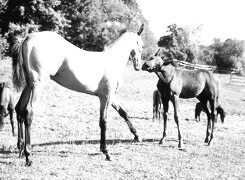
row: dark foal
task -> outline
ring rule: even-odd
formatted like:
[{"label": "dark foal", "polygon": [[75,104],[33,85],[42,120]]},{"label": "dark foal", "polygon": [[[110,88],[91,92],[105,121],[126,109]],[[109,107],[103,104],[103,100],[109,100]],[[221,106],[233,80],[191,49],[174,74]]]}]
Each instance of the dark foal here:
[{"label": "dark foal", "polygon": [[0,130],[3,129],[4,125],[4,118],[8,116],[8,114],[10,118],[10,122],[12,127],[12,135],[15,136],[14,127],[13,115],[14,111],[14,102],[13,104],[14,98],[13,93],[10,88],[8,84],[9,83],[4,82],[0,82]]},{"label": "dark foal", "polygon": [[162,112],[162,105],[161,96],[157,89],[153,92],[153,121],[156,119],[160,120]]},{"label": "dark foal", "polygon": [[[169,101],[173,102],[174,112],[174,118],[177,125],[178,130],[179,148],[183,148],[183,142],[179,125],[179,98],[184,98],[184,99],[196,97],[201,103],[205,112],[206,112],[208,121],[207,124],[205,143],[211,144],[213,138],[214,124],[216,120],[216,108],[218,104],[219,90],[218,80],[214,77],[212,73],[206,70],[195,70],[193,71],[180,69],[176,68],[175,60],[164,60],[160,57],[156,56],[143,64],[142,69],[149,72],[155,72],[159,78],[157,85],[158,91],[160,92],[163,105],[163,113],[164,125],[163,136],[160,141],[161,144],[165,141],[166,137],[167,122],[169,105]],[[210,105],[210,111],[207,105],[208,101]]]},{"label": "dark foal", "polygon": [[[199,102],[198,102],[195,107],[195,120],[199,122],[200,120],[200,115],[202,111],[204,111],[202,104]],[[221,122],[224,123],[225,115],[226,117],[224,109],[219,105],[218,106],[216,109],[217,111],[217,117],[219,114]],[[208,107],[210,108],[209,104]]]}]

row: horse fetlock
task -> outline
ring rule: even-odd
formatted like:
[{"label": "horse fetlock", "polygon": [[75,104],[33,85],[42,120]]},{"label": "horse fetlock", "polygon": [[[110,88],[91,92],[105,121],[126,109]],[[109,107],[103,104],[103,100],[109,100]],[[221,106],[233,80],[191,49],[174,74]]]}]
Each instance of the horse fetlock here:
[{"label": "horse fetlock", "polygon": [[164,144],[166,140],[166,136],[164,137],[162,137],[159,142],[159,144]]},{"label": "horse fetlock", "polygon": [[181,149],[182,149],[184,148],[184,144],[182,139],[180,140],[179,141],[178,148]]},{"label": "horse fetlock", "polygon": [[25,166],[28,167],[30,167],[32,164],[32,162],[29,157],[26,157],[26,162]]},{"label": "horse fetlock", "polygon": [[24,142],[22,141],[20,142],[19,143],[18,141],[17,146],[19,150],[19,158],[22,158],[24,153]]},{"label": "horse fetlock", "polygon": [[204,143],[208,143],[209,142],[209,138],[207,137],[206,136]]},{"label": "horse fetlock", "polygon": [[142,141],[137,134],[136,136],[135,134],[134,141],[135,142],[141,142]]},{"label": "horse fetlock", "polygon": [[31,148],[32,150],[31,145],[26,145],[24,151],[26,157],[29,157],[31,154]]}]

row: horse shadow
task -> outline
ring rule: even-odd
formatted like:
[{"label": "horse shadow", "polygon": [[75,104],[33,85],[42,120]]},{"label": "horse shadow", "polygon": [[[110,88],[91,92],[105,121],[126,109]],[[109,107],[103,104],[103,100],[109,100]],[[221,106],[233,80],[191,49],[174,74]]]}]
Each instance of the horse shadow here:
[{"label": "horse shadow", "polygon": [[[32,147],[42,147],[56,145],[67,145],[71,144],[78,145],[84,145],[89,144],[91,145],[100,144],[100,140],[96,139],[97,140],[82,140],[64,141],[60,141],[48,142],[36,144],[33,144]],[[121,144],[127,144],[131,143],[136,144],[140,144],[146,142],[158,142],[159,140],[160,139],[151,138],[149,139],[144,139],[140,142],[136,142],[132,139],[108,139],[106,140],[106,144],[112,145]]]}]

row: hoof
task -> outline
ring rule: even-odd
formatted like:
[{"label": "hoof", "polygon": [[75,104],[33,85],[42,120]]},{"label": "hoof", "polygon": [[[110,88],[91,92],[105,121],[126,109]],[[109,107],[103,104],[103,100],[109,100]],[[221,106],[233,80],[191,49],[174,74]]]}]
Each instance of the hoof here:
[{"label": "hoof", "polygon": [[19,153],[19,158],[23,158],[23,154],[24,150],[21,150]]},{"label": "hoof", "polygon": [[111,161],[111,158],[109,154],[106,154],[106,161]]},{"label": "hoof", "polygon": [[140,136],[135,136],[134,141],[135,142],[142,142],[142,140],[138,137]]},{"label": "hoof", "polygon": [[179,151],[180,150],[184,150],[185,146],[184,146],[183,142],[180,142],[178,146]]},{"label": "hoof", "polygon": [[204,143],[208,143],[209,142],[208,138],[205,138],[205,139]]},{"label": "hoof", "polygon": [[31,160],[27,160],[25,165],[26,167],[30,167],[32,165],[32,161]]},{"label": "hoof", "polygon": [[159,142],[160,146],[161,145],[163,144],[163,140],[161,139]]},{"label": "hoof", "polygon": [[166,137],[162,138],[161,138],[159,142],[160,145],[164,144],[166,140]]},{"label": "hoof", "polygon": [[213,145],[213,141],[210,140],[208,143],[208,146],[212,146]]}]

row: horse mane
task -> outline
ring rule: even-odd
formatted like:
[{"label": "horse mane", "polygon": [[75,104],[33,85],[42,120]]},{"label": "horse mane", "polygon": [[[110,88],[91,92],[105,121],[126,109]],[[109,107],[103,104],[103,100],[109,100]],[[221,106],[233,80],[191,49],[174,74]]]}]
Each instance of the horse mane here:
[{"label": "horse mane", "polygon": [[169,65],[170,64],[175,67],[178,67],[178,60],[174,59],[167,59],[167,61],[163,55],[161,58],[164,62],[164,65]]},{"label": "horse mane", "polygon": [[122,36],[127,32],[128,32],[126,28],[125,28],[121,30],[120,29],[118,37],[113,39],[110,43],[105,45],[104,50],[109,49],[116,43],[117,43]]}]

